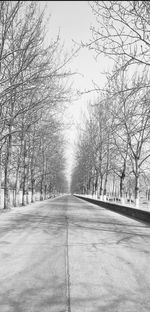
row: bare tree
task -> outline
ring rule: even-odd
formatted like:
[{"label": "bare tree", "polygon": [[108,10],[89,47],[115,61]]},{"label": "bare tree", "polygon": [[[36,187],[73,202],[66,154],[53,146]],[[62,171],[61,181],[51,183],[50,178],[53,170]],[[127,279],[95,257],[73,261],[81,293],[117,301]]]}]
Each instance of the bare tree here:
[{"label": "bare tree", "polygon": [[[134,77],[131,82],[127,82],[124,71],[123,76],[119,73],[116,79],[115,77],[114,89],[113,91],[115,95],[113,102],[113,109],[112,114],[114,115],[115,125],[115,138],[119,138],[115,139],[115,143],[118,149],[118,139],[122,142],[122,148],[119,147],[120,152],[123,160],[125,167],[127,158],[130,159],[130,166],[133,173],[135,177],[135,199],[138,207],[139,197],[139,180],[141,167],[146,160],[150,156],[148,144],[150,139],[150,122],[149,99],[149,88],[140,89],[140,81],[143,82],[143,77],[138,77],[138,75]],[[122,173],[125,171],[123,169]],[[126,90],[126,92],[123,91]]]},{"label": "bare tree", "polygon": [[150,9],[149,1],[91,1],[90,4],[94,15],[96,16],[97,26],[91,27],[93,37],[89,43],[89,47],[95,50],[98,56],[102,53],[106,55],[116,61],[116,57],[123,57],[124,61],[121,68],[125,68],[130,65],[140,64],[146,66],[150,65],[149,59],[150,55],[150,41],[149,37],[150,17]]}]

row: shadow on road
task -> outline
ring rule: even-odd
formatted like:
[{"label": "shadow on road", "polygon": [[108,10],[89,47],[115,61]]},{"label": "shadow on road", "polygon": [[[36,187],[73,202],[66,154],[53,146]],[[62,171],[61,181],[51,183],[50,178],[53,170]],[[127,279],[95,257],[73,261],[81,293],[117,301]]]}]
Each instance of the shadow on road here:
[{"label": "shadow on road", "polygon": [[69,206],[63,204],[66,203],[66,198],[62,199],[60,198],[53,202],[48,203],[40,209],[34,210],[34,212],[25,212],[24,214],[20,213],[16,213],[11,221],[7,224],[2,224],[0,227],[0,238],[6,233],[15,231],[15,233],[18,232],[18,234],[24,230],[35,231],[39,229],[44,232],[56,235],[62,231],[66,231],[66,223],[69,223],[69,228],[75,231],[79,229],[85,231],[97,231],[115,233],[122,235],[138,236],[148,238],[150,237],[150,226],[143,223],[137,222],[132,221],[126,217],[124,217],[119,220],[119,217],[114,213],[110,213],[103,208],[88,204],[85,203],[81,204],[81,201],[76,199],[72,196],[71,201]]},{"label": "shadow on road", "polygon": [[[60,198],[54,201],[44,203],[40,208],[29,211],[19,212],[14,213],[10,221],[0,225],[0,238],[7,233],[14,234],[19,237],[20,233],[27,231],[31,238],[35,233],[46,234],[50,242],[55,238],[54,243],[51,247],[57,247],[52,250],[55,256],[52,267],[43,260],[51,257],[52,251],[46,250],[51,248],[49,242],[44,248],[44,258],[40,257],[40,249],[37,254],[39,258],[35,268],[33,263],[29,271],[27,267],[21,274],[24,274],[23,285],[19,275],[16,275],[16,280],[9,280],[10,284],[6,288],[7,292],[3,292],[2,300],[0,300],[0,312],[42,312],[50,311],[53,312],[66,312],[65,306],[66,302],[66,281],[64,277],[62,282],[59,279],[60,274],[57,264],[64,251],[59,252],[60,247],[64,247],[66,243],[65,239],[60,239],[66,232],[67,227],[69,227],[69,235],[78,239],[71,239],[70,247],[90,245],[90,249],[89,254],[93,252],[95,256],[98,251],[98,245],[101,245],[110,247],[123,245],[134,250],[146,253],[149,253],[150,226],[142,223],[131,220],[125,217],[119,216],[114,213],[107,211],[103,208],[88,204],[71,196],[69,201],[64,198]],[[90,311],[91,312],[120,312],[124,311],[124,304],[126,303],[128,307],[128,311],[140,311],[144,312],[149,310],[144,310],[144,304],[148,305],[145,292],[145,304],[142,295],[137,298],[135,291],[128,288],[124,288],[124,292],[120,289],[116,287],[112,288],[109,283],[110,275],[107,279],[109,284],[104,286],[97,296],[93,290],[101,284],[95,284],[92,280],[87,283],[82,279],[75,287],[83,290],[83,295],[80,290],[81,296],[73,296],[70,301],[76,312]],[[0,246],[10,244],[5,240],[0,240]],[[88,292],[93,291],[89,297],[84,296],[84,290]],[[64,264],[60,270],[65,271]],[[5,290],[5,279],[2,286]],[[85,311],[85,303],[88,308]],[[81,259],[77,259],[79,263]],[[32,274],[32,282],[30,280]],[[57,246],[54,246],[56,241]]]}]

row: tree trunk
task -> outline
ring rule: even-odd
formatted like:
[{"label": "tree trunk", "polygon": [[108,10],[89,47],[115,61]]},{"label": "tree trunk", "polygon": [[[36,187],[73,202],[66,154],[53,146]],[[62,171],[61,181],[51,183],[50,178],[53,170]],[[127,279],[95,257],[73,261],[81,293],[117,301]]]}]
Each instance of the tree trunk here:
[{"label": "tree trunk", "polygon": [[26,203],[28,206],[29,202],[29,165],[26,161]]},{"label": "tree trunk", "polygon": [[35,181],[33,177],[32,178],[32,173],[31,176],[31,203],[34,203],[35,199],[34,198],[34,192],[35,194],[34,190],[35,186]]},{"label": "tree trunk", "polygon": [[105,177],[104,186],[103,199],[105,201],[106,201],[107,187],[107,186],[108,172],[107,172]]},{"label": "tree trunk", "polygon": [[150,201],[150,190],[148,190],[148,201]]},{"label": "tree trunk", "polygon": [[135,169],[136,167],[135,174],[135,202],[137,209],[139,206],[139,170],[138,159],[136,159],[135,162]]},{"label": "tree trunk", "polygon": [[42,174],[41,180],[40,193],[40,201],[43,201],[43,176]]},{"label": "tree trunk", "polygon": [[[14,203],[14,207],[17,207],[19,204],[19,196],[20,186],[19,175],[20,167],[19,158],[18,160],[18,164],[16,172],[16,177],[15,186],[15,190]],[[20,159],[20,156],[19,157]]]},{"label": "tree trunk", "polygon": [[44,199],[48,198],[47,197],[47,184],[45,184],[44,189]]},{"label": "tree trunk", "polygon": [[1,190],[2,176],[2,170],[1,157],[1,148],[0,151],[0,210],[2,207],[2,205],[1,200],[2,202]]},{"label": "tree trunk", "polygon": [[22,194],[22,206],[25,206],[26,204],[26,191],[27,193],[26,187],[27,171],[27,158],[26,160],[27,156],[26,141],[27,140],[24,140],[24,144],[23,159],[23,179]]},{"label": "tree trunk", "polygon": [[94,195],[96,199],[97,197],[97,185],[95,181],[94,186]]},{"label": "tree trunk", "polygon": [[139,206],[139,177],[138,173],[135,177],[135,202],[137,209]]},{"label": "tree trunk", "polygon": [[96,179],[94,184],[94,188],[95,196],[97,195],[97,191],[98,179],[98,175],[96,173]]},{"label": "tree trunk", "polygon": [[115,194],[115,174],[113,174],[112,188],[112,195],[114,198]]},{"label": "tree trunk", "polygon": [[103,196],[102,197],[103,191],[103,177],[101,175],[100,184],[100,191],[99,196],[100,194],[100,200],[104,199],[102,198]]},{"label": "tree trunk", "polygon": [[4,209],[9,209],[10,207],[10,200],[9,195],[10,197],[9,190],[9,185],[10,163],[11,155],[12,143],[11,126],[9,126],[9,134],[7,139],[6,154],[5,164],[4,175]]},{"label": "tree trunk", "polygon": [[125,175],[124,171],[123,171],[120,177],[120,197],[122,205],[126,204],[125,203],[124,190],[124,183]]},{"label": "tree trunk", "polygon": [[22,195],[22,206],[25,206],[26,203],[25,198],[25,193],[26,195],[25,190],[25,181],[26,179],[24,174],[23,182]]},{"label": "tree trunk", "polygon": [[32,152],[31,166],[31,203],[32,203],[35,201],[34,196],[35,190],[35,186],[34,171],[34,166],[33,161],[34,155]]},{"label": "tree trunk", "polygon": [[31,163],[31,202],[32,204],[35,200],[35,179],[34,175],[35,167],[34,163],[35,151],[35,124],[34,126],[34,130],[32,142],[32,148]]},{"label": "tree trunk", "polygon": [[106,201],[107,186],[108,173],[109,163],[109,146],[110,148],[109,139],[109,133],[108,131],[108,135],[107,140],[108,138],[107,143],[107,158],[106,169],[105,178],[104,185],[103,200]]}]

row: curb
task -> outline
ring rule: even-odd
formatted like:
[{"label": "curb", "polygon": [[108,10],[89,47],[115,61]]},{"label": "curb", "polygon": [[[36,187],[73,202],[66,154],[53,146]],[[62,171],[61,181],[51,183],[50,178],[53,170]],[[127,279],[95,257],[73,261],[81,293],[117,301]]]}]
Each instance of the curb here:
[{"label": "curb", "polygon": [[76,195],[72,195],[74,196],[81,199],[89,202],[96,205],[100,206],[104,208],[115,212],[126,216],[129,217],[133,218],[139,221],[143,221],[147,223],[150,223],[150,212],[149,212],[142,210],[134,208],[129,208],[131,207],[124,206],[117,204],[106,202],[101,201]]}]

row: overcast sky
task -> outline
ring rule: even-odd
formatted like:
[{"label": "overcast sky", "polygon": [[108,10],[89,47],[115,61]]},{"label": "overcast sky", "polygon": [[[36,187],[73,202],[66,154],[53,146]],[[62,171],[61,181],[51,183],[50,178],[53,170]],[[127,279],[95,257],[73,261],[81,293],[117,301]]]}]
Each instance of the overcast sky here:
[{"label": "overcast sky", "polygon": [[[91,37],[90,26],[95,23],[95,19],[93,15],[90,7],[87,1],[43,1],[48,5],[46,10],[47,14],[51,14],[49,25],[48,39],[54,37],[58,34],[58,31],[60,31],[60,35],[65,44],[66,50],[70,51],[73,45],[73,41],[80,43],[81,41],[88,42],[90,37]],[[92,80],[99,84],[99,86],[104,86],[105,81],[102,72],[108,69],[108,64],[102,56],[96,61],[92,52],[84,48],[79,52],[77,57],[71,62],[70,66],[73,72],[74,71],[80,72],[80,75],[76,75],[73,77],[74,83],[74,87],[82,91],[86,89],[93,89],[93,85]],[[74,140],[76,140],[76,129],[79,128],[78,124],[82,123],[82,114],[86,109],[88,101],[92,100],[97,94],[91,93],[83,97],[71,104],[66,115],[70,116],[75,125],[65,133],[68,140],[68,147],[66,153],[68,160],[68,172],[70,172],[70,168],[72,163],[74,152]]]}]

